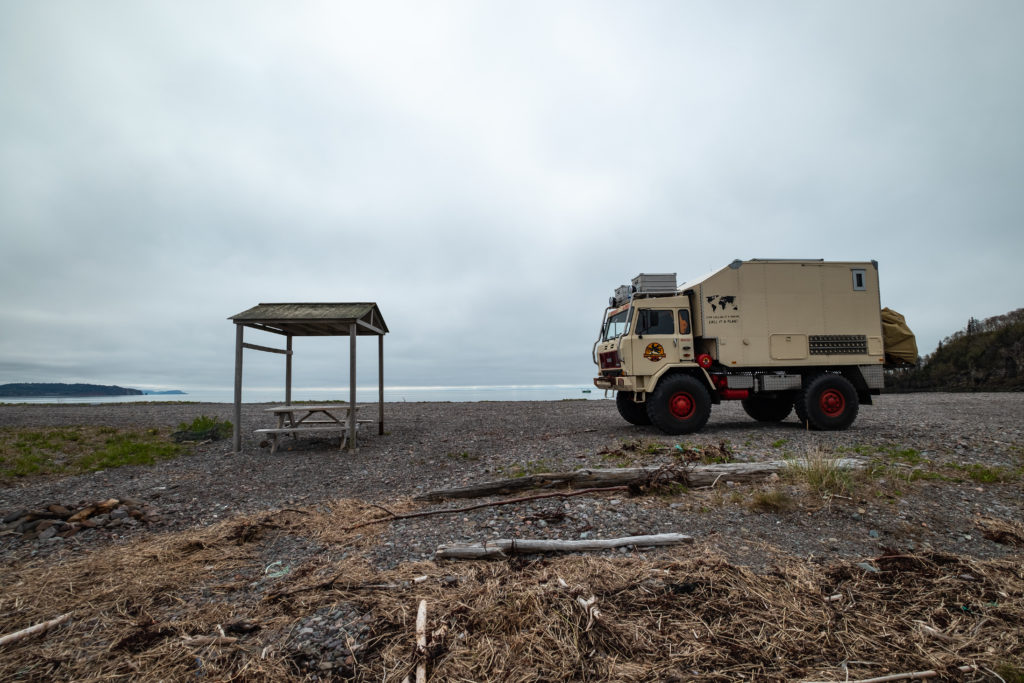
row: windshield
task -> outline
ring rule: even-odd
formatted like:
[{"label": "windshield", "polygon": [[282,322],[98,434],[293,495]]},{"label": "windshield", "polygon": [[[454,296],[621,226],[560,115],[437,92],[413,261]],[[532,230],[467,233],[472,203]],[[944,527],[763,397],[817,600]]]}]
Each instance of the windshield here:
[{"label": "windshield", "polygon": [[628,331],[631,309],[627,308],[612,315],[608,320],[605,326],[603,340],[606,341],[617,338]]}]

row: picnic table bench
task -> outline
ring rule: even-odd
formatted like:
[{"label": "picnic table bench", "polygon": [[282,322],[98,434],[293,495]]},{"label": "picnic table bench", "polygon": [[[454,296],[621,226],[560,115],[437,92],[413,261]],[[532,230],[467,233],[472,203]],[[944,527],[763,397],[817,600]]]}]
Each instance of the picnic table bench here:
[{"label": "picnic table bench", "polygon": [[[294,438],[298,438],[300,434],[315,433],[337,433],[340,437],[339,449],[343,449],[348,441],[348,420],[349,406],[345,404],[315,405],[296,404],[268,408],[264,411],[277,415],[277,428],[255,429],[256,433],[269,435],[271,443],[271,454],[275,453],[281,435],[289,434]],[[368,419],[356,419],[355,425],[357,432],[359,424],[374,422]],[[356,406],[354,410],[358,413],[360,406]]]}]

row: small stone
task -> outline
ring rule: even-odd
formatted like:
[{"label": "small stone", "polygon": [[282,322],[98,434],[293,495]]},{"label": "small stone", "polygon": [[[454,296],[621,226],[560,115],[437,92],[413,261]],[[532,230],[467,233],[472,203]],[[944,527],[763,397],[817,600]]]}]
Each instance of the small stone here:
[{"label": "small stone", "polygon": [[28,512],[25,510],[21,510],[16,512],[8,514],[1,519],[0,523],[8,524],[27,516]]},{"label": "small stone", "polygon": [[57,531],[53,526],[49,526],[38,534],[39,540],[44,541],[50,539],[56,535]]},{"label": "small stone", "polygon": [[880,534],[877,530],[873,529],[869,531],[869,535],[870,537],[875,539],[879,538]]}]

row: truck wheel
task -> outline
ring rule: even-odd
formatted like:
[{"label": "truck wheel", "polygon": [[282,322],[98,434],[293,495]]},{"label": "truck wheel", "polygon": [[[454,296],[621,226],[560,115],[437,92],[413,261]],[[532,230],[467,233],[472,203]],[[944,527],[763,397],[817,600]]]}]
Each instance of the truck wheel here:
[{"label": "truck wheel", "polygon": [[634,392],[617,391],[616,396],[616,405],[620,414],[625,420],[631,424],[641,426],[650,425],[651,421],[647,413],[647,407],[646,403],[637,403],[634,399]]},{"label": "truck wheel", "polygon": [[709,393],[702,383],[690,375],[674,374],[663,378],[647,399],[647,412],[652,423],[662,431],[668,434],[684,434],[696,432],[702,428],[709,418],[711,405]]},{"label": "truck wheel", "polygon": [[779,422],[785,419],[791,412],[793,408],[793,400],[791,396],[786,395],[771,397],[756,395],[741,401],[744,411],[752,418],[761,422]]},{"label": "truck wheel", "polygon": [[857,392],[851,383],[844,376],[833,374],[822,374],[812,379],[798,397],[800,408],[806,415],[806,422],[811,428],[819,430],[843,430],[850,426],[858,415],[859,403]]}]

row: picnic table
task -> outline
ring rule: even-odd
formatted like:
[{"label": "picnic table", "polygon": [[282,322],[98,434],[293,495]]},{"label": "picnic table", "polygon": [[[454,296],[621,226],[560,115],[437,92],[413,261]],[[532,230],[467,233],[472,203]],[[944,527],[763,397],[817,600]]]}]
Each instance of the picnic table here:
[{"label": "picnic table", "polygon": [[[271,454],[275,454],[280,435],[289,434],[294,438],[298,438],[300,434],[324,432],[325,433],[338,433],[340,437],[340,449],[344,449],[349,437],[348,428],[349,404],[312,405],[304,404],[294,404],[268,408],[264,410],[277,416],[277,428],[256,429],[256,433],[267,434],[271,442]],[[360,423],[369,423],[373,421],[368,419],[356,419],[355,424],[357,430]],[[357,414],[361,406],[356,406],[354,410]]]}]

